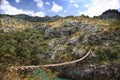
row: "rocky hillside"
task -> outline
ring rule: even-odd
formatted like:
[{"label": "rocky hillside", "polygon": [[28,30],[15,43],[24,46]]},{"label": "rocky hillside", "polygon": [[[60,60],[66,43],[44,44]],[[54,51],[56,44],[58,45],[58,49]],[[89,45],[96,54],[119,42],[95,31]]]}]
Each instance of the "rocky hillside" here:
[{"label": "rocky hillside", "polygon": [[[95,19],[84,17],[86,18],[82,17],[78,16],[79,17],[73,17],[61,18],[56,21],[38,22],[30,22],[32,23],[16,18],[6,17],[2,17],[0,18],[1,22],[1,26],[3,31],[0,32],[0,71],[3,72],[6,67],[17,65],[36,65],[41,64],[58,63],[70,61],[75,60],[82,57],[91,47],[92,51],[91,53],[88,57],[88,58],[82,61],[72,65],[51,68],[51,70],[59,72],[59,76],[65,77],[77,80],[111,80],[109,79],[115,80],[119,80],[120,78],[120,26],[120,22],[119,20],[111,19],[105,20],[99,19]],[[9,30],[5,29],[3,29],[7,27],[11,28]],[[21,29],[23,29],[22,30],[18,31],[17,30]],[[24,30],[23,28],[23,24],[24,26]],[[1,72],[0,76],[2,76]],[[12,26],[13,28],[10,27]]]},{"label": "rocky hillside", "polygon": [[21,31],[27,28],[32,28],[32,24],[31,23],[24,20],[19,19],[10,17],[8,16],[4,16],[6,17],[1,16],[0,21],[0,32],[8,32],[17,31]]}]

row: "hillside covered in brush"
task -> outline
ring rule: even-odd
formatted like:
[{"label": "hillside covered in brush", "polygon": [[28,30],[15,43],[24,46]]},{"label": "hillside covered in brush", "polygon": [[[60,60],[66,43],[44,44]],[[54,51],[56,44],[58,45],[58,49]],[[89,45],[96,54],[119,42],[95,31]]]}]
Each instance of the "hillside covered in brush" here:
[{"label": "hillside covered in brush", "polygon": [[70,61],[72,61],[81,58],[91,47],[92,51],[91,54],[84,60],[75,64],[66,66],[62,66],[54,68],[51,69],[51,70],[59,72],[59,76],[77,80],[119,80],[120,78],[120,25],[120,20],[118,19],[114,19],[110,17],[112,19],[109,19],[109,17],[102,19],[101,16],[96,18],[91,18],[84,16],[78,16],[74,17],[74,16],[65,17],[65,18],[57,16],[49,18],[51,17],[38,18],[34,17],[35,21],[32,21],[31,17],[27,19],[27,15],[19,15],[15,16],[7,15],[2,15],[1,13],[0,18],[0,79],[3,79],[4,74],[7,68],[11,66],[32,65],[46,64],[59,63]]}]

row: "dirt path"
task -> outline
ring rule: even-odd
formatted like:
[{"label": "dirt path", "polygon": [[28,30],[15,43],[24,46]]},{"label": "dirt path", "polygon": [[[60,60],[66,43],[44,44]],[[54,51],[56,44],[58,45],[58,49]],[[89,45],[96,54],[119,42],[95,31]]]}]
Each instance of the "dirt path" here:
[{"label": "dirt path", "polygon": [[90,54],[91,50],[91,49],[85,54],[87,55],[85,55],[81,58],[73,61],[61,63],[53,64],[41,65],[33,66],[35,65],[29,66],[20,66],[10,67],[9,69],[10,71],[17,70],[22,70],[35,69],[43,67],[54,67],[66,65],[73,64],[77,62],[82,61],[84,59]]}]

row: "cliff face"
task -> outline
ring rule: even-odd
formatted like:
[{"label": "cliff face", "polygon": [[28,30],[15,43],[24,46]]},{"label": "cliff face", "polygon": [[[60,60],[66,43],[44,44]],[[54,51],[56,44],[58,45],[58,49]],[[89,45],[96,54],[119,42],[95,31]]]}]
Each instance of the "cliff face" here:
[{"label": "cliff face", "polygon": [[120,78],[119,74],[120,75],[119,69],[120,71],[120,65],[101,65],[97,66],[93,65],[88,65],[82,66],[84,65],[77,67],[79,66],[73,65],[72,66],[68,65],[70,66],[60,68],[56,68],[56,70],[60,72],[61,73],[63,73],[59,76],[63,76],[67,78],[72,78],[74,80],[111,80],[109,79],[115,80],[119,80]]},{"label": "cliff face", "polygon": [[[109,79],[115,80],[119,80],[120,78],[120,47],[120,21],[118,20],[108,19],[110,20],[95,19],[80,17],[75,17],[61,18],[56,21],[40,22],[29,22],[22,20],[18,18],[5,17],[1,17],[1,23],[0,27],[2,31],[0,33],[0,61],[1,65],[0,66],[0,70],[1,70],[5,67],[16,64],[23,65],[36,65],[41,64],[58,63],[70,61],[78,59],[85,55],[89,48],[92,48],[92,51],[90,55],[84,60],[75,64],[64,66],[53,68],[51,69],[60,72],[60,76],[71,78],[77,80],[111,80]],[[6,26],[8,30],[6,32]],[[5,65],[7,66],[2,66]]]}]

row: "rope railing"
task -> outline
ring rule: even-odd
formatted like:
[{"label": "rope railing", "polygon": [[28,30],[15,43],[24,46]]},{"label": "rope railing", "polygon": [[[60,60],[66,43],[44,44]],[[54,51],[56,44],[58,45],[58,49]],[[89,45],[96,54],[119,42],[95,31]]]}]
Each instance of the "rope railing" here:
[{"label": "rope railing", "polygon": [[24,70],[33,69],[37,69],[43,67],[47,67],[45,68],[50,67],[54,67],[66,65],[73,64],[77,62],[81,61],[87,57],[91,52],[91,49],[89,49],[89,51],[85,54],[87,55],[85,55],[81,58],[73,61],[61,63],[51,64],[42,65],[38,65],[34,66],[36,65],[26,66],[14,66],[9,68],[10,71],[17,70],[15,71],[20,70]]}]

